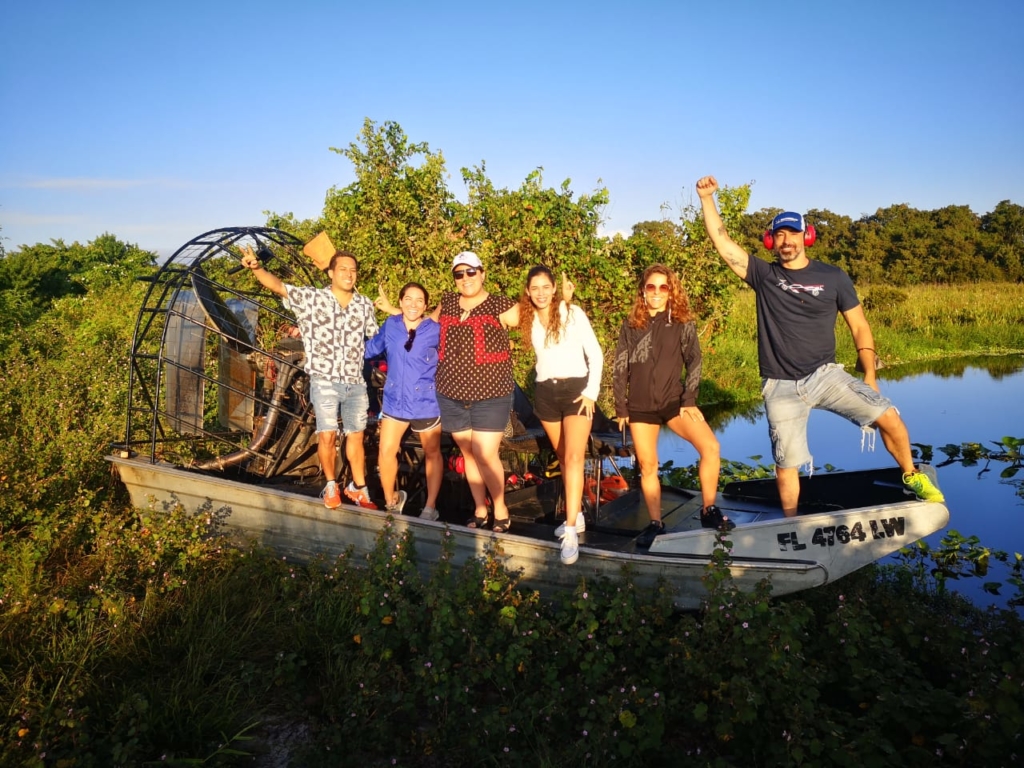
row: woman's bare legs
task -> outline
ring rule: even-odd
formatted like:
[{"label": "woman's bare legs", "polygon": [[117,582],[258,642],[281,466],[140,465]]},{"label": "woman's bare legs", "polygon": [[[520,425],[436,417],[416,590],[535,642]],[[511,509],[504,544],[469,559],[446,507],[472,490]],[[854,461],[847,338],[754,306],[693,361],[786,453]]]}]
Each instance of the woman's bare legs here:
[{"label": "woman's bare legs", "polygon": [[481,519],[487,515],[486,496],[490,493],[494,508],[495,520],[508,521],[509,515],[504,499],[504,473],[499,454],[502,433],[471,430],[452,433],[452,437],[461,452],[465,462],[465,471],[475,506],[474,516]]},{"label": "woman's bare legs", "polygon": [[641,491],[652,522],[661,522],[661,492],[657,446],[657,440],[661,425],[644,423],[635,423],[631,421],[629,426],[634,446],[634,450],[641,475]]},{"label": "woman's bare legs", "polygon": [[562,473],[566,505],[566,527],[575,527],[578,515],[582,509],[582,499],[584,484],[584,471],[586,448],[592,422],[588,417],[575,415],[566,417],[560,422],[541,422],[557,454]]},{"label": "woman's bare legs", "polygon": [[712,431],[704,419],[696,420],[685,414],[670,419],[666,425],[676,434],[691,443],[699,455],[699,475],[703,505],[707,507],[715,504],[720,470],[720,444]]},{"label": "woman's bare legs", "polygon": [[397,503],[397,489],[398,455],[402,438],[408,426],[407,422],[397,420],[389,418],[379,420],[379,442],[378,467],[385,503],[389,505]]},{"label": "woman's bare legs", "polygon": [[441,452],[441,429],[439,425],[436,429],[418,433],[425,457],[425,469],[427,493],[424,507],[435,508],[443,477],[443,458]]}]

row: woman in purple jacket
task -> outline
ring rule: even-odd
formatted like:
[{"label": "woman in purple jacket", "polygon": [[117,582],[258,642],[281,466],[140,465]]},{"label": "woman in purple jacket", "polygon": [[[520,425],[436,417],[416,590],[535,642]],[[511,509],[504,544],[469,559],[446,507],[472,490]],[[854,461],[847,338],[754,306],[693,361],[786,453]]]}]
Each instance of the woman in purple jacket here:
[{"label": "woman in purple jacket", "polygon": [[400,314],[390,316],[375,336],[366,341],[365,359],[386,355],[387,371],[379,428],[379,450],[378,465],[387,511],[396,514],[401,512],[407,499],[406,491],[396,490],[399,448],[405,431],[409,428],[419,436],[425,456],[427,495],[421,519],[437,520],[436,500],[440,490],[443,474],[440,414],[435,391],[435,381],[441,325],[424,315],[428,300],[427,290],[420,283],[409,282],[401,290],[399,296]]}]

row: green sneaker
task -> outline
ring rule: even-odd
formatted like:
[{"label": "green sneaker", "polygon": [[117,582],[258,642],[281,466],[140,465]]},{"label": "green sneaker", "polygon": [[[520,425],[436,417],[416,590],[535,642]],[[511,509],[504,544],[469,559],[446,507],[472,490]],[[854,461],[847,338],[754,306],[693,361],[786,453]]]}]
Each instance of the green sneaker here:
[{"label": "green sneaker", "polygon": [[916,472],[906,473],[902,477],[904,486],[910,491],[914,493],[919,500],[930,502],[944,502],[944,496],[940,490],[933,484],[929,476],[925,472],[915,471]]}]

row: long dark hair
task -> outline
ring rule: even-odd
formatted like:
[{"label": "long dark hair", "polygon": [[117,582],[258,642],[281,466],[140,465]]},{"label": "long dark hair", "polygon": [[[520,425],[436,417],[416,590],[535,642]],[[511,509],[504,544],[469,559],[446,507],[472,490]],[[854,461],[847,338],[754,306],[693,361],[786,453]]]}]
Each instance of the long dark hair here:
[{"label": "long dark hair", "polygon": [[672,269],[663,264],[655,263],[646,268],[639,281],[637,294],[627,319],[628,325],[633,328],[641,329],[649,326],[650,316],[645,297],[645,286],[652,275],[661,274],[665,276],[670,290],[666,310],[669,314],[669,322],[674,319],[683,322],[688,322],[694,319],[690,307],[688,297],[680,281]]},{"label": "long dark hair", "polygon": [[[533,348],[532,335],[532,327],[535,314],[535,308],[530,298],[528,290],[531,282],[536,276],[546,276],[554,288],[557,284],[551,270],[546,265],[536,265],[529,270],[519,302],[520,318],[518,329],[524,349],[529,350]],[[561,296],[553,296],[549,312],[549,319],[545,336],[545,345],[557,343],[561,337],[563,329],[563,321],[561,311],[563,300]]]}]

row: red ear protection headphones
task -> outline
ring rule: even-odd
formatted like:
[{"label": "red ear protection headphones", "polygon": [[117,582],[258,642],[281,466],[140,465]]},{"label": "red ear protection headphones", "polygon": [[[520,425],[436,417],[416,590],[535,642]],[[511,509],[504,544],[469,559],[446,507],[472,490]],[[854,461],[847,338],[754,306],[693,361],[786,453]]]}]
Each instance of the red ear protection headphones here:
[{"label": "red ear protection headphones", "polygon": [[[806,225],[803,234],[803,240],[805,247],[811,247],[816,241],[816,231],[813,225]],[[774,247],[774,236],[772,230],[766,230],[763,235],[762,241],[765,248],[772,251]]]}]

